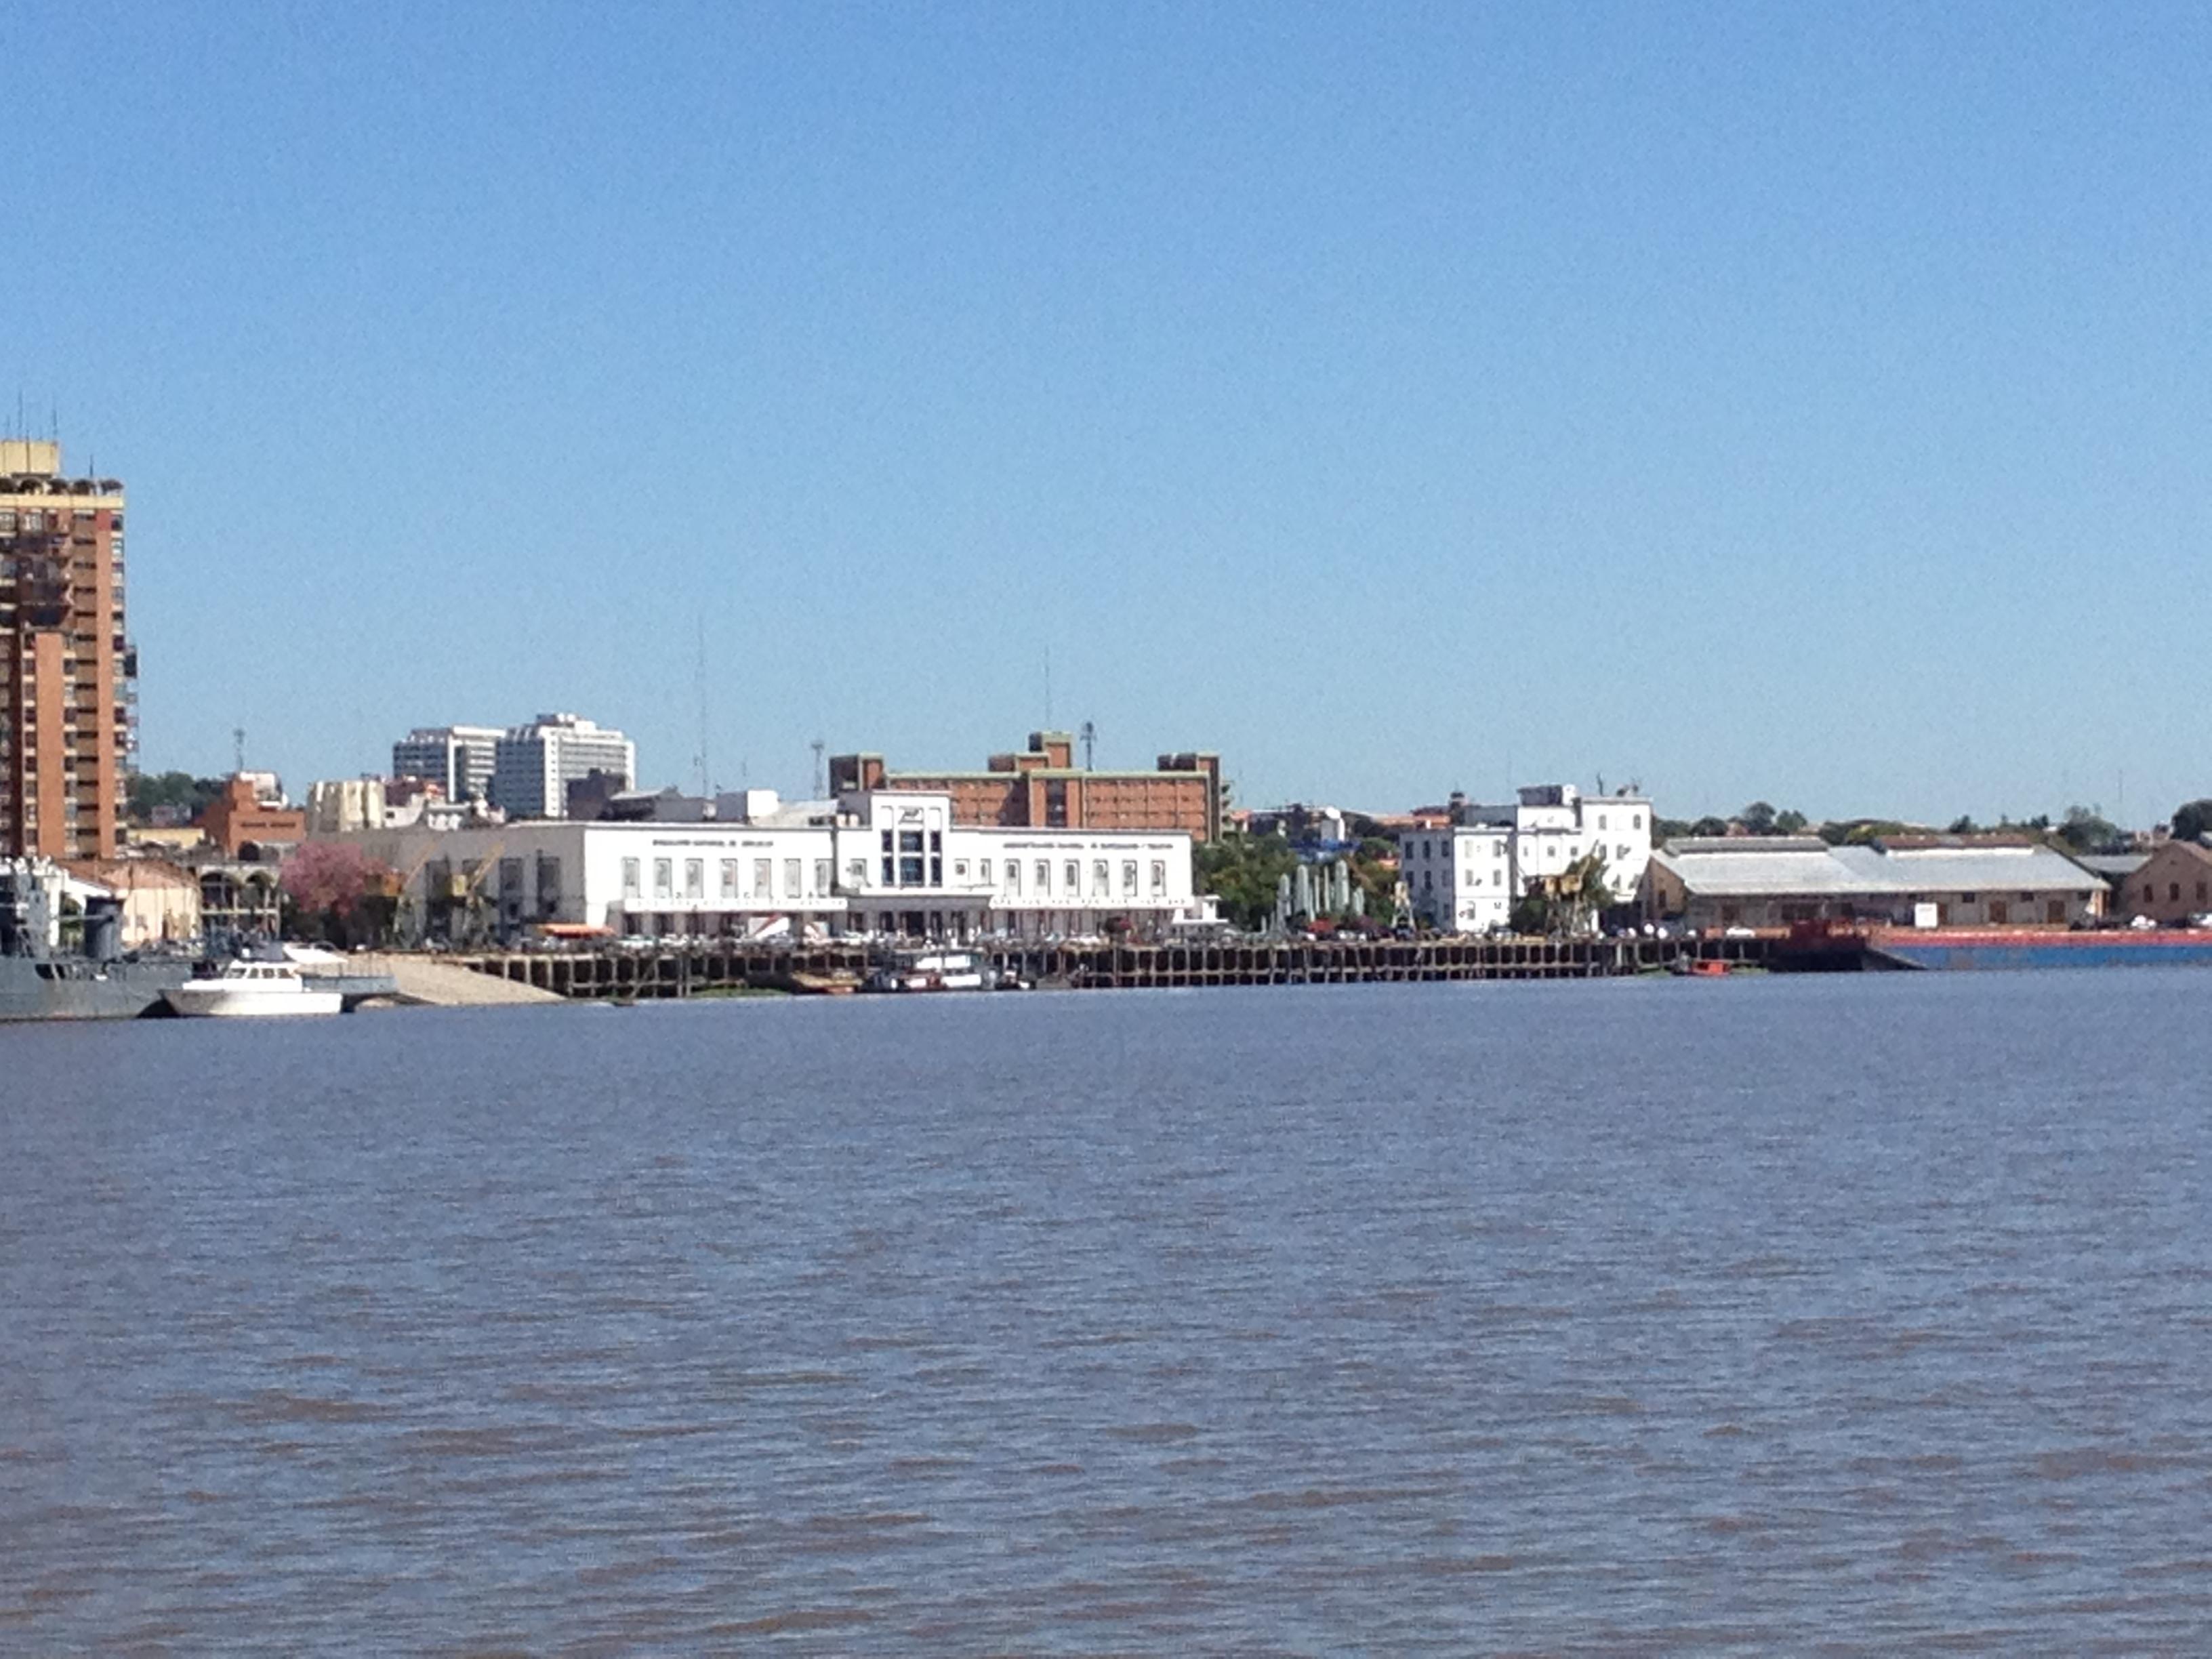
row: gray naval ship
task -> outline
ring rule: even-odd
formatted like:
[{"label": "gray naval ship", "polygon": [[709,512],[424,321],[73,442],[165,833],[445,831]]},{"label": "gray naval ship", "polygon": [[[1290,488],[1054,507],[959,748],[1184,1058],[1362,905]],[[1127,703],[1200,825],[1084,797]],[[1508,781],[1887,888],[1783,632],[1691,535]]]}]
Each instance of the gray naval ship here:
[{"label": "gray naval ship", "polygon": [[0,1022],[52,1019],[129,1018],[167,1012],[162,993],[190,978],[192,965],[185,958],[125,958],[119,950],[121,920],[119,902],[95,897],[85,905],[82,951],[66,951],[54,948],[52,866],[33,860],[0,859]]}]

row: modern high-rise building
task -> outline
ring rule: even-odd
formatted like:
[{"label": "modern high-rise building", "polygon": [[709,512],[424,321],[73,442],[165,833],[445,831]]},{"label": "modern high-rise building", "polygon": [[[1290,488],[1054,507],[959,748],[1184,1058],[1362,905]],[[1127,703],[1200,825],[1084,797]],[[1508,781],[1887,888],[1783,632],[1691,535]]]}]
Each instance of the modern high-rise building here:
[{"label": "modern high-rise building", "polygon": [[502,728],[472,726],[418,727],[392,746],[392,776],[417,778],[437,785],[448,800],[458,803],[480,794],[488,799],[495,765],[495,748],[503,733]]},{"label": "modern high-rise building", "polygon": [[116,479],[64,477],[58,443],[18,438],[0,439],[0,855],[100,859],[117,853],[123,777],[135,750],[135,654],[125,630],[125,487]]},{"label": "modern high-rise building", "polygon": [[635,750],[634,743],[620,732],[570,714],[540,714],[533,723],[508,730],[497,741],[491,801],[511,817],[566,817],[568,786],[598,773],[617,781],[620,791],[635,787]]}]

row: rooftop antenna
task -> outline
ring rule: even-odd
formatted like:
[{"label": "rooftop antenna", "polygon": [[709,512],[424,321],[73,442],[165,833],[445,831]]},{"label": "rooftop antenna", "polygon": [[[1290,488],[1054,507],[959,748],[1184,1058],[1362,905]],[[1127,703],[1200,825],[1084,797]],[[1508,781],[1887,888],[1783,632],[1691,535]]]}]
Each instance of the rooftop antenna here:
[{"label": "rooftop antenna", "polygon": [[1094,723],[1085,720],[1080,730],[1080,738],[1084,749],[1084,767],[1086,771],[1095,769],[1094,749],[1097,732]]},{"label": "rooftop antenna", "polygon": [[697,621],[696,674],[696,686],[698,721],[698,741],[696,759],[701,794],[704,797],[714,793],[709,779],[708,691],[704,620],[702,615]]},{"label": "rooftop antenna", "polygon": [[234,772],[242,775],[246,769],[246,732],[243,726],[234,727]]},{"label": "rooftop antenna", "polygon": [[812,799],[818,800],[825,798],[826,791],[823,759],[826,745],[824,739],[817,737],[809,745],[812,752],[814,763]]}]

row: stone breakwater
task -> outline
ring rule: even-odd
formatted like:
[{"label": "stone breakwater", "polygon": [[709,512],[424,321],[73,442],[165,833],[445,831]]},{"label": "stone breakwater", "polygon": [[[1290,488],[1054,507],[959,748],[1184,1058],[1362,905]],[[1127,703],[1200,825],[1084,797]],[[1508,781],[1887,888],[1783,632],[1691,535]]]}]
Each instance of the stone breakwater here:
[{"label": "stone breakwater", "polygon": [[353,969],[362,974],[390,975],[398,986],[397,1003],[434,1006],[487,1006],[555,1003],[564,1000],[559,994],[520,980],[473,972],[451,958],[413,953],[384,952],[364,954],[353,959]]}]

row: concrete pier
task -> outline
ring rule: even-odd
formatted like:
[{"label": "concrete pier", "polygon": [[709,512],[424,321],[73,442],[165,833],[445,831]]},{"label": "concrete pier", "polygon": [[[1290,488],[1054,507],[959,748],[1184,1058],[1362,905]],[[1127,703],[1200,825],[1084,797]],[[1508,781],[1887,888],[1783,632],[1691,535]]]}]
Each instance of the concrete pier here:
[{"label": "concrete pier", "polygon": [[[533,988],[529,981],[470,972],[453,958],[407,953],[391,952],[362,956],[355,960],[360,973],[389,975],[395,986],[394,1001],[398,1004],[447,1007],[510,1006],[559,1001],[561,997],[547,989]],[[480,964],[470,960],[468,968]]]},{"label": "concrete pier", "polygon": [[[1596,939],[1293,940],[1157,945],[991,943],[969,947],[1002,974],[1042,988],[1090,989],[1613,977],[1669,970],[1679,963],[1714,962],[1748,967],[1766,967],[1774,941],[1765,939],[1668,940],[1638,938]],[[448,958],[494,979],[567,998],[661,1000],[749,988],[799,989],[809,981],[864,977],[871,964],[866,946],[833,940],[810,944],[731,941],[567,952],[505,951]]]}]

